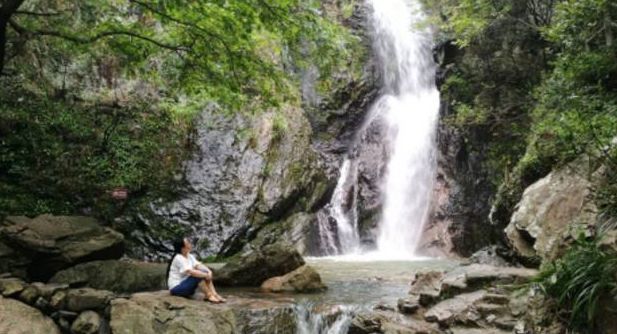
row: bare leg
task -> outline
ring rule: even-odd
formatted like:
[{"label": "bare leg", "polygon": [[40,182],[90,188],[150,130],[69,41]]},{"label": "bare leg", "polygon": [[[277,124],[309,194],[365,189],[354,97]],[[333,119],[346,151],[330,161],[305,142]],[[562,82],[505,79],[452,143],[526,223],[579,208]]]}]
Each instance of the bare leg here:
[{"label": "bare leg", "polygon": [[216,302],[220,301],[216,298],[216,293],[211,290],[210,288],[210,284],[207,283],[210,282],[206,280],[202,280],[199,284],[199,287],[201,291],[205,294],[207,300],[212,302]]},{"label": "bare leg", "polygon": [[214,295],[217,299],[223,302],[224,302],[227,300],[223,298],[217,293],[212,281],[213,280],[208,280],[204,282],[208,287],[208,288]]}]

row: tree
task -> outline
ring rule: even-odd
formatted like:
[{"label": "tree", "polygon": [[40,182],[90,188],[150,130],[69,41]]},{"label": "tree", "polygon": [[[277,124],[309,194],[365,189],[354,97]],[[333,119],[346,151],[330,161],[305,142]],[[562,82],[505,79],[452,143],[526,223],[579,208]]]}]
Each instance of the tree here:
[{"label": "tree", "polygon": [[[308,52],[318,52],[325,55],[332,51],[343,49],[336,36],[343,34],[320,15],[318,2],[313,1],[291,0],[257,0],[235,1],[206,0],[202,1],[161,0],[3,0],[0,10],[0,74],[9,75],[25,69],[10,60],[22,53],[26,45],[42,42],[46,47],[71,53],[81,49],[91,53],[97,48],[120,58],[120,66],[129,71],[141,71],[140,76],[153,76],[171,86],[182,86],[184,90],[201,92],[220,101],[233,103],[255,96],[267,100],[286,93],[284,69],[286,58]],[[268,45],[279,52],[273,57],[260,50],[259,36],[264,34],[277,46]],[[153,59],[164,65],[152,68]]]}]

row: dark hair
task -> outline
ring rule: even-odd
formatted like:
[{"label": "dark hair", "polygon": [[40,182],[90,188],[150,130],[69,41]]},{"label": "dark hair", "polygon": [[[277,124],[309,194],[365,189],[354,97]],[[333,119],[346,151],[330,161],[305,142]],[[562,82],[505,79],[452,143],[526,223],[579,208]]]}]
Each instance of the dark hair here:
[{"label": "dark hair", "polygon": [[167,268],[167,272],[166,276],[167,280],[169,279],[169,275],[171,266],[173,261],[176,256],[177,255],[181,253],[182,249],[185,245],[185,239],[186,238],[182,237],[181,238],[175,239],[172,244],[173,248],[173,255],[172,255]]}]

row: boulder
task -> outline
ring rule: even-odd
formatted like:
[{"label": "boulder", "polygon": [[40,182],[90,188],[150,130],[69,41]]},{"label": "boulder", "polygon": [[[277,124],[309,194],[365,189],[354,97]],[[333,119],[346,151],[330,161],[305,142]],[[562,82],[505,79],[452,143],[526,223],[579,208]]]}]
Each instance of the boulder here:
[{"label": "boulder", "polygon": [[465,322],[470,322],[479,319],[479,315],[472,318],[468,313],[476,303],[482,300],[488,293],[484,290],[479,290],[471,293],[462,294],[440,302],[427,311],[424,316],[424,319],[429,322],[434,322],[438,323],[442,326],[448,326],[454,323],[454,321],[462,321],[461,317],[466,316],[467,318]]},{"label": "boulder", "polygon": [[200,301],[171,296],[166,292],[135,293],[130,299],[117,298],[111,302],[111,332],[116,333],[128,334],[135,333],[215,333],[219,334],[232,333],[252,333],[256,334],[277,333],[295,333],[296,323],[292,304],[266,300],[247,299],[229,296],[226,304],[215,305]]},{"label": "boulder", "polygon": [[7,334],[30,334],[34,333],[57,334],[61,334],[55,323],[49,318],[45,316],[38,310],[18,301],[1,297],[0,298],[0,333]]},{"label": "boulder", "polygon": [[304,260],[295,248],[288,244],[280,242],[275,244],[265,246],[260,249],[252,249],[232,257],[222,268],[214,271],[214,279],[217,284],[228,286],[259,286],[266,280],[272,277],[280,276],[288,273],[300,267],[305,264]]},{"label": "boulder", "polygon": [[84,288],[80,289],[74,289],[68,290],[66,297],[66,308],[71,311],[75,312],[79,312],[87,310],[101,310],[105,308],[109,302],[113,299],[114,295],[112,292],[104,290],[97,290],[89,288]]},{"label": "boulder", "polygon": [[473,265],[461,266],[448,272],[441,281],[441,292],[447,294],[467,292],[478,289],[490,284],[518,284],[525,283],[537,275],[538,271],[533,269],[512,267],[498,267],[481,264],[471,264]]},{"label": "boulder", "polygon": [[88,287],[96,289],[107,290],[119,293],[127,293],[159,290],[166,289],[166,264],[131,261],[109,260],[103,261],[94,261],[80,264],[58,272],[50,279],[49,283],[66,284],[73,288],[76,287]]},{"label": "boulder", "polygon": [[261,288],[263,291],[270,292],[296,292],[300,293],[313,292],[318,292],[326,290],[326,286],[322,283],[320,274],[315,271],[315,269],[307,265],[304,265],[299,268],[285,275],[271,278],[262,283]]},{"label": "boulder", "polygon": [[113,259],[121,257],[124,249],[123,236],[119,233],[99,225],[95,219],[87,217],[42,215],[32,219],[20,216],[7,217],[0,225],[0,240],[4,245],[28,260],[21,259],[21,264],[8,270],[18,273],[26,272],[31,279],[46,281],[57,271],[82,262],[105,259]]},{"label": "boulder", "polygon": [[411,284],[411,288],[408,294],[418,296],[419,303],[424,306],[428,306],[438,299],[441,292],[441,281],[445,273],[438,271],[431,271],[425,272],[416,273],[413,278]]},{"label": "boulder", "polygon": [[83,311],[75,320],[71,326],[71,334],[94,334],[98,333],[101,325],[101,318],[97,312],[91,311]]},{"label": "boulder", "polygon": [[522,198],[516,207],[509,224],[505,230],[509,242],[514,250],[524,258],[532,258],[538,256],[545,260],[552,261],[561,255],[569,247],[569,242],[577,237],[580,232],[586,229],[588,225],[596,225],[597,209],[591,195],[593,184],[591,180],[588,163],[582,158],[560,169],[554,171],[530,186],[524,192]]}]

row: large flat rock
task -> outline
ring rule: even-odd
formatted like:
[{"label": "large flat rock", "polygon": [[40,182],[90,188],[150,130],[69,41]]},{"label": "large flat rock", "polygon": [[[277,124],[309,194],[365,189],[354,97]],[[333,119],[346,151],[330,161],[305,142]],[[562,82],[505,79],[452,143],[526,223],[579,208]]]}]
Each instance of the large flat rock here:
[{"label": "large flat rock", "polygon": [[142,333],[248,333],[258,334],[275,333],[295,333],[296,323],[292,301],[284,301],[256,299],[228,296],[228,302],[224,304],[211,304],[207,302],[171,296],[167,291],[134,294],[130,299],[116,299],[111,302],[111,328],[113,333],[123,334]]},{"label": "large flat rock", "polygon": [[[62,216],[42,215],[32,219],[21,216],[9,216],[0,225],[0,241],[5,249],[2,253],[11,254],[11,250],[20,255],[19,261],[9,268],[10,272],[25,273],[32,279],[46,281],[57,271],[79,263],[95,260],[116,259],[122,256],[124,249],[123,236],[119,233],[102,226],[93,218],[77,216]],[[4,258],[0,259],[12,262],[13,258]]]},{"label": "large flat rock", "polygon": [[162,263],[152,263],[133,261],[107,260],[103,261],[94,261],[81,264],[75,266],[61,271],[57,273],[50,279],[50,283],[67,284],[72,287],[89,287],[97,289],[108,290],[120,293],[127,293],[162,290],[166,288],[166,271],[167,265]]}]

